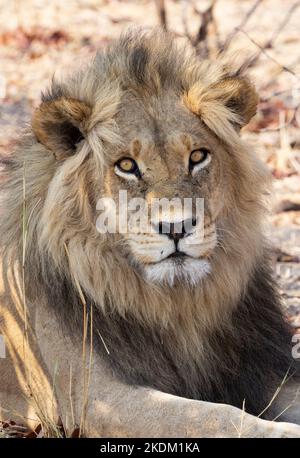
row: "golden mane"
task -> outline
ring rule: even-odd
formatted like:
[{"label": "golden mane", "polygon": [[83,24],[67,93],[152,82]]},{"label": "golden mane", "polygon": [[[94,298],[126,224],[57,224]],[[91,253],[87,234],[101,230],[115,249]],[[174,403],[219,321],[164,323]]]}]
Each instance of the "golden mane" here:
[{"label": "golden mane", "polygon": [[[28,294],[38,294],[31,279],[36,276],[35,269],[47,269],[48,259],[75,284],[79,282],[80,286],[105,311],[115,310],[123,316],[130,312],[142,323],[175,328],[179,322],[184,346],[188,337],[190,346],[194,329],[196,346],[198,328],[211,330],[232,310],[243,292],[264,246],[261,230],[261,217],[264,212],[262,201],[268,179],[266,171],[249,146],[240,138],[237,126],[246,123],[255,111],[257,96],[250,83],[243,75],[243,64],[234,67],[223,59],[215,61],[201,61],[187,48],[177,46],[169,35],[162,35],[156,31],[151,33],[128,33],[102,53],[98,54],[90,66],[61,81],[54,81],[48,93],[43,95],[43,102],[33,117],[33,133],[30,129],[13,158],[8,173],[4,203],[7,215],[1,224],[2,240],[6,251],[22,252],[22,216],[25,212],[23,195],[25,191],[26,233],[26,259],[28,275]],[[190,290],[182,284],[174,288],[155,287],[139,276],[107,241],[106,237],[97,233],[95,225],[95,208],[99,182],[109,150],[120,143],[118,128],[114,118],[128,91],[135,91],[144,96],[162,91],[181,92],[182,101],[203,120],[206,125],[224,144],[228,152],[231,170],[232,199],[230,215],[223,214],[220,226],[223,241],[214,255],[212,273],[206,280]],[[43,138],[44,112],[50,125],[60,119],[62,124],[69,117],[83,135],[76,154],[68,156],[68,149],[54,137]],[[61,156],[50,154],[54,144]],[[248,101],[245,109],[244,98]]]}]

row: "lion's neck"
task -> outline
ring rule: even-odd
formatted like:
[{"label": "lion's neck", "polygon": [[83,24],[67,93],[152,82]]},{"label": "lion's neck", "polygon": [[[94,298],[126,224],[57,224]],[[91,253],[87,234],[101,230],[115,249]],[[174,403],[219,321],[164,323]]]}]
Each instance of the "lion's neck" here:
[{"label": "lion's neck", "polygon": [[[79,283],[84,290],[104,313],[117,313],[121,316],[128,314],[135,317],[137,321],[144,325],[157,326],[163,329],[171,328],[183,336],[184,341],[187,335],[190,342],[191,338],[191,330],[195,329],[197,336],[200,328],[204,332],[218,326],[220,322],[225,320],[226,316],[230,316],[244,292],[255,266],[256,258],[253,254],[242,257],[234,252],[225,252],[220,248],[212,260],[211,272],[196,286],[192,286],[182,281],[173,286],[149,284],[128,264],[127,260],[121,257],[114,258],[115,253],[107,253],[92,263],[83,255],[79,257],[82,262],[78,263],[78,249],[72,256],[72,251],[69,252],[69,267],[72,273],[71,278],[76,279],[75,286]],[[94,252],[96,248],[91,247],[88,252]]]}]

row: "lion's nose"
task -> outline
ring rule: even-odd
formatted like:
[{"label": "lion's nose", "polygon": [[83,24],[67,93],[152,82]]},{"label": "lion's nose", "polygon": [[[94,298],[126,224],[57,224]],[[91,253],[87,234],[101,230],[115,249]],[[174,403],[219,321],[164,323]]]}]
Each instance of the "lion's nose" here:
[{"label": "lion's nose", "polygon": [[161,221],[158,223],[152,225],[157,233],[166,235],[175,242],[176,246],[180,239],[181,239],[191,232],[192,228],[196,225],[196,218],[190,218],[182,221],[174,222]]}]

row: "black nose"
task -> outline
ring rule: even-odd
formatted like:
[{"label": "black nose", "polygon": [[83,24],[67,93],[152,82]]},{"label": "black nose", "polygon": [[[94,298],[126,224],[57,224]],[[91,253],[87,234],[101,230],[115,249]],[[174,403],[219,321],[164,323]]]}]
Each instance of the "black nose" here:
[{"label": "black nose", "polygon": [[154,225],[155,230],[160,234],[165,234],[177,244],[186,234],[190,233],[192,229],[196,223],[196,218],[190,218],[183,221],[168,223],[170,222],[160,221],[158,224]]}]

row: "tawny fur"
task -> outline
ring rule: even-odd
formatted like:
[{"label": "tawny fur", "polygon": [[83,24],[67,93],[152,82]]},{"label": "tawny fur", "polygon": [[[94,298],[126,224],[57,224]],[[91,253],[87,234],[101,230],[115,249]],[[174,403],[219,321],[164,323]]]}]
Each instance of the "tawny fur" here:
[{"label": "tawny fur", "polygon": [[[2,245],[5,257],[22,264],[22,214],[26,221],[26,293],[32,302],[40,296],[51,306],[47,288],[41,283],[60,278],[74,291],[78,291],[78,284],[103,317],[115,316],[136,321],[137,325],[174,338],[174,352],[183,352],[185,360],[197,359],[204,378],[215,357],[215,344],[207,344],[212,333],[220,328],[234,330],[233,316],[249,288],[249,284],[266,253],[266,246],[262,232],[262,218],[265,213],[264,199],[269,185],[269,174],[255,154],[253,145],[245,144],[238,132],[256,112],[257,95],[251,83],[243,74],[243,66],[222,58],[214,62],[201,61],[190,50],[176,46],[173,39],[166,35],[139,32],[129,33],[96,57],[90,66],[61,81],[55,81],[33,117],[32,127],[22,141],[7,172],[4,201],[6,216],[1,222]],[[146,177],[151,185],[138,191],[151,201],[151,196],[197,195],[195,184],[182,180],[180,172],[174,177],[168,167],[169,150],[173,151],[172,162],[179,162],[182,154],[189,155],[195,132],[210,145],[215,154],[215,168],[211,176],[201,180],[202,197],[207,201],[207,224],[215,224],[219,242],[209,255],[211,266],[210,273],[192,288],[180,280],[175,286],[151,284],[129,260],[132,254],[121,235],[105,236],[96,231],[96,204],[99,197],[106,195],[115,197],[121,185],[113,172],[113,165],[118,158],[129,151],[147,162],[151,156],[156,173]],[[140,131],[145,132],[149,117],[156,127],[155,134],[137,137]],[[125,184],[130,197],[137,196],[132,185]],[[178,140],[177,132],[186,128],[186,132]],[[194,132],[189,131],[190,124],[195,125]],[[166,135],[161,133],[165,125]]]}]

